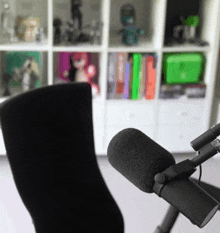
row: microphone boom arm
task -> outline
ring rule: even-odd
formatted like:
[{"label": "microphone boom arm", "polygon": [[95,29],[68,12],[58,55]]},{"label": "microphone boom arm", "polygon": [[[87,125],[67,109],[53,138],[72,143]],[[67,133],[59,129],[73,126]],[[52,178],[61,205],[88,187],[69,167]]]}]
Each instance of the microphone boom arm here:
[{"label": "microphone boom arm", "polygon": [[[185,160],[169,167],[162,172],[155,175],[154,179],[155,183],[153,187],[154,192],[159,196],[160,196],[162,190],[166,183],[174,179],[181,178],[188,178],[196,171],[195,167],[200,165],[207,160],[219,152],[220,152],[220,142],[217,138],[220,134],[220,123],[219,123],[198,137],[190,143],[194,150],[197,151],[197,156],[190,160]],[[160,226],[158,226],[154,233],[170,233],[170,232],[174,225],[176,220],[180,213],[174,206],[170,205],[170,206],[163,221]]]}]

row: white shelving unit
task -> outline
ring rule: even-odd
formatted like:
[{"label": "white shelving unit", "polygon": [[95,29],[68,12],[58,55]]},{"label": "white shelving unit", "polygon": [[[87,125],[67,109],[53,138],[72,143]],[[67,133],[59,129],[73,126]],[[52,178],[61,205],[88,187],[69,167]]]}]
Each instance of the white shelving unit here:
[{"label": "white shelving unit", "polygon": [[[200,7],[201,27],[201,39],[210,42],[208,46],[202,47],[190,45],[181,45],[169,47],[164,46],[165,31],[167,15],[167,7],[169,0],[91,0],[87,2],[83,1],[82,11],[86,13],[84,17],[90,21],[90,13],[94,15],[95,7],[99,7],[100,11],[100,18],[104,24],[102,42],[101,46],[95,45],[85,44],[74,46],[53,46],[53,17],[60,14],[66,22],[70,17],[69,8],[70,0],[48,0],[47,11],[48,22],[47,29],[48,34],[47,41],[42,44],[30,44],[0,45],[0,51],[41,51],[47,53],[48,65],[48,85],[53,85],[54,75],[53,57],[58,52],[62,52],[81,51],[99,53],[100,67],[100,73],[99,82],[101,94],[93,100],[94,127],[96,151],[97,155],[105,155],[107,151],[107,147],[112,137],[119,131],[124,128],[133,127],[138,128],[164,147],[172,152],[192,152],[190,142],[210,127],[211,111],[214,94],[219,42],[220,16],[220,0],[201,0]],[[156,94],[154,100],[107,100],[108,54],[112,52],[126,52],[157,53],[158,57],[157,68],[157,73]],[[159,93],[162,77],[162,64],[163,54],[169,52],[203,52],[206,58],[206,64],[204,77],[204,81],[207,87],[206,92],[206,97],[203,99],[189,99],[163,100],[159,98]],[[120,7],[126,3],[132,3],[135,5],[137,18],[137,25],[145,30],[145,36],[141,37],[138,46],[127,47],[121,44],[121,37],[116,35],[116,31],[121,28],[120,17]],[[0,154],[5,154],[4,144],[0,141]],[[17,0],[17,4],[27,2],[29,0]],[[40,0],[34,0],[39,7],[44,7],[39,5]],[[92,6],[93,10],[89,11],[88,6]],[[183,7],[185,1],[182,1]]]}]

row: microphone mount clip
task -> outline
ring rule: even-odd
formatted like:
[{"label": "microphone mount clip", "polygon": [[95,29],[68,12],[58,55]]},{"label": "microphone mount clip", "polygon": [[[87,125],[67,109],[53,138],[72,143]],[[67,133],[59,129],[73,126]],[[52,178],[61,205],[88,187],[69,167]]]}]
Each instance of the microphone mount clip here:
[{"label": "microphone mount clip", "polygon": [[154,178],[155,182],[153,189],[155,193],[159,196],[160,196],[162,190],[165,184],[169,182],[174,179],[181,178],[187,178],[189,177],[196,171],[195,166],[193,162],[189,160],[185,160],[177,164],[171,166],[167,168],[167,169],[160,173],[156,174]]}]

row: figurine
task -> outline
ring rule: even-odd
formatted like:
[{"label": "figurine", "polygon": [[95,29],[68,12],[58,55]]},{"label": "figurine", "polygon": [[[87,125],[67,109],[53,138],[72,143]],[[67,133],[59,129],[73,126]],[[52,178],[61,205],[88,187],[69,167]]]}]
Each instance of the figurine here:
[{"label": "figurine", "polygon": [[70,68],[69,70],[65,70],[61,75],[61,78],[64,79],[68,78],[70,80],[68,81],[77,82],[86,82],[90,84],[92,89],[92,94],[95,95],[99,94],[99,89],[97,84],[93,83],[93,81],[92,80],[96,73],[95,65],[89,64],[89,58],[88,53],[82,52],[83,53],[79,52],[78,53],[74,53],[71,55],[70,62]]},{"label": "figurine", "polygon": [[200,19],[198,15],[190,15],[186,18],[182,16],[179,17],[179,20],[181,23],[177,25],[173,28],[173,37],[170,39],[166,41],[166,45],[171,46],[169,45],[174,45],[177,43],[183,44],[184,43],[188,43],[195,44],[200,46],[204,46],[208,45],[208,42],[203,41],[197,37],[197,31],[199,24]]},{"label": "figurine", "polygon": [[4,74],[3,72],[2,79],[2,85],[4,89],[5,87],[5,90],[3,94],[3,96],[10,96],[11,94],[9,87],[9,84],[12,79],[12,75],[8,74],[10,73],[5,72]]},{"label": "figurine", "polygon": [[36,18],[31,17],[27,17],[24,21],[23,19],[23,23],[26,27],[24,34],[24,40],[27,42],[33,42],[35,39],[35,37],[37,33],[38,29],[40,25],[40,19],[36,17]]},{"label": "figurine", "polygon": [[60,18],[55,18],[53,21],[53,25],[55,29],[54,32],[54,44],[60,44],[61,42],[61,30],[62,22]]},{"label": "figurine", "polygon": [[15,18],[11,10],[10,3],[9,1],[6,1],[1,3],[1,5],[2,5],[0,21],[1,25],[0,32],[1,30],[0,37],[0,42],[6,43],[15,42],[15,34],[14,30],[15,22]]},{"label": "figurine", "polygon": [[80,0],[71,0],[71,17],[73,21],[78,21],[78,29],[81,30],[82,28],[82,14],[80,10],[80,8],[82,5],[82,1]]},{"label": "figurine", "polygon": [[37,81],[39,80],[39,76],[38,74],[39,72],[37,63],[36,63],[34,58],[27,58],[20,69],[16,67],[14,68],[13,79],[16,81],[20,81],[22,86],[22,91],[26,91],[34,89]]},{"label": "figurine", "polygon": [[75,20],[74,22],[71,18],[71,20],[66,22],[67,27],[66,27],[64,35],[61,37],[63,37],[63,41],[66,43],[72,44],[76,44],[78,41],[78,37],[79,39],[80,34],[79,30],[75,27]]},{"label": "figurine", "polygon": [[43,28],[38,28],[37,32],[35,36],[36,43],[37,42],[42,42],[44,39],[44,35]]},{"label": "figurine", "polygon": [[96,20],[92,20],[92,23],[91,24],[86,26],[86,27],[84,28],[89,29],[89,40],[91,44],[101,44],[102,35],[103,23],[101,22],[97,22]]},{"label": "figurine", "polygon": [[78,43],[87,42],[89,41],[89,36],[83,33],[82,20],[82,14],[80,10],[80,8],[82,5],[82,0],[71,0],[71,17],[74,27],[76,36],[75,34],[75,36],[74,43]]},{"label": "figurine", "polygon": [[121,11],[121,20],[124,27],[125,28],[121,29],[119,33],[122,33],[122,43],[126,45],[134,45],[138,43],[138,35],[144,35],[144,31],[136,26],[135,23],[135,10],[133,5],[131,4],[126,4],[122,6]]}]

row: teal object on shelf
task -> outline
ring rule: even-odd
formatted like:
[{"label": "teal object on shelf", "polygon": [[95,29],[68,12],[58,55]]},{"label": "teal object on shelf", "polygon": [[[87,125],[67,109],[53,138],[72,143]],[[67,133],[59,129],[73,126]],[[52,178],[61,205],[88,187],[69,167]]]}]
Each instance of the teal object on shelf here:
[{"label": "teal object on shelf", "polygon": [[205,61],[204,56],[200,53],[169,53],[164,55],[163,67],[163,71],[165,76],[165,83],[170,84],[183,84],[194,83],[198,83],[203,80],[201,80],[203,74]]}]

